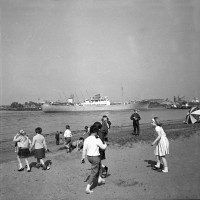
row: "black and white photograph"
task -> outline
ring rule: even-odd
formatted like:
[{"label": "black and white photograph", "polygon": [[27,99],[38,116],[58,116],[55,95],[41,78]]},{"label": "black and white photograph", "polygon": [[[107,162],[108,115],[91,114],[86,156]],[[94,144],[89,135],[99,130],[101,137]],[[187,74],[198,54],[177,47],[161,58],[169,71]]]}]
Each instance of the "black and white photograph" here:
[{"label": "black and white photograph", "polygon": [[0,174],[0,200],[116,200],[161,199],[200,199],[200,161],[199,157],[200,151],[200,0],[0,0]]}]

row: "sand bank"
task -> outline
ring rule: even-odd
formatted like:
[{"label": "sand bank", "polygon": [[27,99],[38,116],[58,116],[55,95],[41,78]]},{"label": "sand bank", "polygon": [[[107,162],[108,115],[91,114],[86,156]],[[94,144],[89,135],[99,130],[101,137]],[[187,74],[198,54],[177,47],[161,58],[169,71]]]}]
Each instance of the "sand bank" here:
[{"label": "sand bank", "polygon": [[[156,160],[153,154],[154,147],[150,146],[150,139],[153,140],[153,132],[150,138],[145,136],[144,129],[149,135],[153,129],[147,125],[142,128],[141,132],[144,136],[133,136],[130,127],[122,129],[117,128],[109,135],[112,142],[106,151],[107,158],[105,162],[111,169],[110,174],[106,179],[106,185],[94,187],[94,193],[88,196],[84,192],[86,184],[85,180],[89,174],[90,165],[87,161],[84,165],[80,163],[81,153],[75,151],[70,154],[66,154],[65,150],[57,151],[55,145],[52,145],[52,153],[48,153],[46,159],[50,159],[52,163],[51,169],[47,171],[35,168],[29,173],[25,171],[21,172],[17,172],[18,166],[17,161],[11,161],[1,164],[1,199],[10,200],[8,199],[23,200],[27,199],[32,200],[53,200],[58,199],[62,200],[85,199],[129,199],[177,199],[200,198],[200,191],[199,193],[200,181],[199,167],[200,163],[199,155],[200,145],[200,125],[190,126],[189,131],[187,126],[176,123],[172,123],[166,132],[170,134],[170,130],[174,134],[182,134],[176,139],[170,139],[170,154],[167,158],[169,167],[169,173],[164,173],[153,170],[150,165]],[[189,138],[186,133],[193,129]],[[35,162],[35,158],[31,157],[29,162]],[[178,127],[178,132],[175,127]]]}]

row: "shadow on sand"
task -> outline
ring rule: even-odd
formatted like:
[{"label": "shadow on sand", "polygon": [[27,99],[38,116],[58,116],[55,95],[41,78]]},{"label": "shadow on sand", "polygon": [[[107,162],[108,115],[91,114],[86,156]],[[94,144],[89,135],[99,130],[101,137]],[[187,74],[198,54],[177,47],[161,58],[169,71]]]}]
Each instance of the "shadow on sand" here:
[{"label": "shadow on sand", "polygon": [[143,161],[148,163],[147,167],[151,167],[153,171],[154,170],[158,172],[161,172],[163,168],[163,166],[161,163],[160,168],[156,168],[155,165],[156,165],[156,161],[150,160],[145,160]]},{"label": "shadow on sand", "polygon": [[[38,168],[38,170],[41,166],[41,164],[39,164],[36,162],[31,162],[29,165],[31,170],[34,166],[34,168]],[[46,160],[45,162],[45,166],[48,167],[49,165],[49,168],[51,164],[52,166],[52,161],[50,160]]]}]

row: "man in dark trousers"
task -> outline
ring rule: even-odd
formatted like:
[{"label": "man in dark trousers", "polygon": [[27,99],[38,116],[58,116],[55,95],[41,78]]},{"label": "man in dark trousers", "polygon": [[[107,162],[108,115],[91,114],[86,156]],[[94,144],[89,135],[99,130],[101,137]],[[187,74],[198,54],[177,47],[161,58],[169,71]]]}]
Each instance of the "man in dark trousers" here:
[{"label": "man in dark trousers", "polygon": [[135,135],[139,135],[140,132],[139,121],[141,118],[139,114],[138,115],[137,110],[134,110],[134,113],[132,114],[130,119],[133,120],[133,124],[134,132]]}]

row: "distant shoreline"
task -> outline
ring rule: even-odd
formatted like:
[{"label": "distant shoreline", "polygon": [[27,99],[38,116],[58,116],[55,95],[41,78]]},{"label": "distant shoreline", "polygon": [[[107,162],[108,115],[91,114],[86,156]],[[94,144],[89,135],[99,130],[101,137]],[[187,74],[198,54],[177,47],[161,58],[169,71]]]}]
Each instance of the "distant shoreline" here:
[{"label": "distant shoreline", "polygon": [[18,108],[20,109],[16,108],[18,109],[11,108],[3,109],[1,107],[0,111],[42,111],[42,109],[38,109],[28,108],[24,109],[20,108],[22,109]]}]

